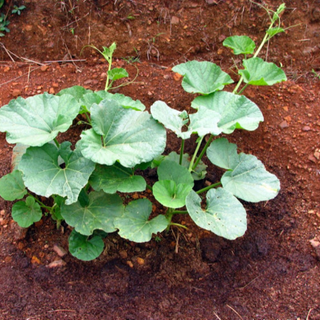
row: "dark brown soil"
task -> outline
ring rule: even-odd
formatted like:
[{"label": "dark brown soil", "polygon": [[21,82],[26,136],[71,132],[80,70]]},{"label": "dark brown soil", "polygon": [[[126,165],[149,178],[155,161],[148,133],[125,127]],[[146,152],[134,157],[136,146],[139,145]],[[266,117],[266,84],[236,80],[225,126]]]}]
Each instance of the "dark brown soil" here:
[{"label": "dark brown soil", "polygon": [[[69,254],[63,258],[65,265],[53,268],[47,266],[59,258],[53,249],[56,244],[67,250],[67,239],[70,229],[56,230],[53,222],[48,216],[27,230],[21,230],[11,219],[11,204],[0,199],[0,319],[86,319],[224,319],[306,319],[311,320],[320,319],[320,243],[320,195],[320,81],[311,71],[319,71],[320,1],[286,0],[287,8],[282,18],[284,28],[295,26],[274,38],[262,56],[284,67],[289,81],[272,87],[248,88],[245,93],[262,109],[265,120],[255,132],[236,131],[231,138],[243,152],[255,154],[281,181],[281,191],[276,199],[264,203],[245,204],[248,212],[248,230],[244,236],[234,241],[224,240],[198,228],[189,219],[179,218],[189,227],[188,231],[175,229],[161,235],[161,241],[142,244],[136,244],[123,240],[116,233],[108,236],[104,253],[93,262],[80,262]],[[237,34],[251,36],[257,43],[261,40],[268,25],[268,15],[251,1],[170,0],[124,0],[112,1],[94,0],[43,1],[27,0],[13,2],[27,6],[20,16],[8,15],[10,32],[1,39],[0,57],[1,61],[0,106],[19,95],[25,97],[46,91],[54,94],[69,86],[80,85],[96,90],[104,88],[106,64],[94,50],[86,47],[80,55],[84,45],[109,46],[113,41],[117,42],[115,66],[126,67],[132,80],[138,67],[139,75],[133,84],[123,87],[117,91],[140,100],[148,107],[159,98],[180,111],[189,107],[192,97],[183,91],[171,68],[178,63],[193,59],[213,61],[229,72],[233,64],[232,54],[221,45],[226,36]],[[10,172],[12,146],[7,143],[4,134],[0,134],[0,177]],[[169,133],[168,151],[175,150],[177,142]],[[282,2],[269,0],[262,2],[274,10]],[[3,10],[7,10],[12,2],[8,1]]]}]

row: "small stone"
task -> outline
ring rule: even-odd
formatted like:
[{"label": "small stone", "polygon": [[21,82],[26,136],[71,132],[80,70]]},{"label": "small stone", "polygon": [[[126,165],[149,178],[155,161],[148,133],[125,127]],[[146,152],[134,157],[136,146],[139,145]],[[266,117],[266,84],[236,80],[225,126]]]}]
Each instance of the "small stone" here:
[{"label": "small stone", "polygon": [[128,255],[127,251],[125,250],[121,250],[119,253],[120,257],[123,259],[127,259]]},{"label": "small stone", "polygon": [[23,228],[18,225],[15,221],[12,221],[11,226],[10,225],[12,232],[13,230],[13,236],[15,241],[21,240],[25,238],[27,233],[27,228]]},{"label": "small stone", "polygon": [[314,153],[314,157],[319,160],[320,158],[320,150],[318,149],[316,149]]},{"label": "small stone", "polygon": [[311,130],[310,126],[304,126],[302,129],[302,131],[306,131],[306,132]]},{"label": "small stone", "polygon": [[174,16],[172,16],[171,20],[171,24],[174,25],[179,24],[180,20],[178,17]]},{"label": "small stone", "polygon": [[320,259],[320,243],[317,239],[313,239],[309,241],[311,242],[310,243],[315,250],[315,252],[318,258]]},{"label": "small stone", "polygon": [[175,81],[180,81],[180,80],[182,77],[183,76],[178,73],[174,73],[173,77]]},{"label": "small stone", "polygon": [[127,261],[127,265],[131,268],[135,267],[134,266],[132,262],[133,261]]},{"label": "small stone", "polygon": [[40,70],[44,72],[47,71],[48,67],[49,69],[48,65],[42,65],[40,68]]},{"label": "small stone", "polygon": [[145,264],[145,260],[142,258],[138,257],[137,259],[137,263],[140,265],[144,265]]},{"label": "small stone", "polygon": [[1,211],[0,209],[0,215],[4,216],[6,212],[5,211],[3,208]]},{"label": "small stone", "polygon": [[12,92],[12,96],[15,98],[21,95],[21,90],[19,89],[14,89]]},{"label": "small stone", "polygon": [[208,5],[213,5],[217,4],[217,1],[215,0],[205,0]]},{"label": "small stone", "polygon": [[6,72],[10,71],[10,67],[8,66],[4,67],[4,70],[2,71]]},{"label": "small stone", "polygon": [[52,86],[49,90],[49,94],[55,94],[55,90]]},{"label": "small stone", "polygon": [[289,127],[289,125],[287,121],[282,121],[284,122],[281,122],[279,126],[280,126],[281,129],[284,129]]},{"label": "small stone", "polygon": [[47,265],[48,268],[53,268],[62,267],[66,265],[66,262],[61,259],[57,259],[59,260],[56,260]]},{"label": "small stone", "polygon": [[31,261],[32,264],[41,264],[41,262],[39,258],[35,256],[32,256]]},{"label": "small stone", "polygon": [[53,247],[53,249],[57,254],[59,257],[64,257],[67,253],[67,251],[63,248],[60,246],[56,244]]}]

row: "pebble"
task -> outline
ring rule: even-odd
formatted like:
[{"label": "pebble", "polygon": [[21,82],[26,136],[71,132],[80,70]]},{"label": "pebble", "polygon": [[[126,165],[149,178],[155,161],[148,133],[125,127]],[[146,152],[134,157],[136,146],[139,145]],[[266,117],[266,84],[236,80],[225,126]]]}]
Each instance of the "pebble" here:
[{"label": "pebble", "polygon": [[309,241],[311,242],[310,243],[315,250],[315,252],[318,258],[320,259],[320,243],[317,239],[313,239]]},{"label": "pebble", "polygon": [[59,260],[56,260],[47,265],[48,268],[53,268],[62,267],[66,265],[66,262],[61,259],[57,259]]},{"label": "pebble", "polygon": [[310,126],[305,126],[302,128],[303,129],[301,130],[306,132],[311,130]]},{"label": "pebble", "polygon": [[284,129],[289,127],[289,125],[287,121],[282,121],[284,122],[281,122],[279,126],[280,126],[281,129]]},{"label": "pebble", "polygon": [[21,90],[19,89],[14,89],[12,92],[12,96],[15,98],[21,95]]},{"label": "pebble", "polygon": [[174,25],[179,24],[180,20],[178,17],[174,16],[172,16],[171,20],[171,24]]},{"label": "pebble", "polygon": [[55,251],[59,257],[64,257],[67,253],[67,251],[63,248],[60,246],[56,244],[53,247],[53,251]]}]

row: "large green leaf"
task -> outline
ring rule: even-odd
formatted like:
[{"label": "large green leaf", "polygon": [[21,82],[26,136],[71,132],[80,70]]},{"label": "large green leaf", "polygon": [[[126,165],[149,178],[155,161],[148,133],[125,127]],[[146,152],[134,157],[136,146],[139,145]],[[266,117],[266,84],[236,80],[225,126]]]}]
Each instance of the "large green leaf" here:
[{"label": "large green leaf", "polygon": [[156,122],[149,113],[123,108],[117,102],[110,100],[103,100],[99,105],[95,104],[91,109],[92,124],[93,128],[83,132],[81,135],[81,139],[78,145],[84,157],[100,164],[107,165],[112,165],[117,161],[125,167],[131,168],[140,163],[151,161],[152,159],[161,154],[164,150],[166,142],[166,132],[162,125]]},{"label": "large green leaf", "polygon": [[70,142],[63,142],[59,149],[54,145],[48,143],[41,147],[29,147],[26,152],[22,157],[18,168],[23,172],[23,179],[26,187],[33,192],[39,195],[47,197],[55,194],[63,197],[67,197],[66,204],[70,204],[77,201],[78,196],[82,188],[86,185],[95,166],[93,162],[83,157],[78,150],[70,151]]},{"label": "large green leaf", "polygon": [[102,191],[96,192],[94,191],[89,194],[88,199],[88,203],[81,203],[80,199],[76,202],[70,205],[61,205],[61,215],[70,226],[74,227],[76,231],[84,235],[91,235],[95,229],[106,231],[104,232],[110,233],[116,231],[114,224],[114,219],[123,213],[124,208],[122,200],[118,194],[107,194]]},{"label": "large green leaf", "polygon": [[215,64],[211,62],[205,61],[190,61],[185,63],[179,64],[172,68],[173,71],[178,73],[183,76],[182,86],[186,92],[193,93],[209,94],[218,90],[222,90],[226,84],[234,83],[229,75],[221,70],[221,68]]},{"label": "large green leaf", "polygon": [[12,216],[13,220],[17,222],[20,227],[26,228],[33,224],[34,222],[38,222],[41,218],[42,217],[42,213],[40,205],[36,202],[34,197],[30,196],[26,198],[26,201],[19,201],[14,204],[12,208]]},{"label": "large green leaf", "polygon": [[208,108],[200,107],[197,113],[190,115],[190,124],[189,121],[189,117],[186,111],[181,112],[171,108],[161,101],[156,101],[151,107],[151,112],[153,117],[164,125],[167,129],[171,130],[176,133],[177,136],[183,139],[188,139],[193,133],[197,133],[200,137],[210,133],[211,134],[217,135],[221,133],[221,129],[218,128],[217,124],[220,119],[220,114]]},{"label": "large green leaf", "polygon": [[165,102],[161,101],[157,101],[151,106],[150,110],[153,117],[155,119],[162,123],[167,129],[171,130],[179,137],[183,139],[188,139],[190,136],[190,132],[183,131],[184,126],[188,124],[188,115],[185,110],[181,112],[175,109],[169,107]]},{"label": "large green leaf", "polygon": [[280,183],[276,176],[268,172],[263,164],[255,156],[242,153],[237,154],[236,145],[228,142],[229,141],[223,137],[212,142],[207,151],[207,156],[212,163],[229,171],[225,172],[222,177],[221,182],[224,188],[239,198],[251,202],[258,202],[272,199],[277,195],[280,189]]},{"label": "large green leaf", "polygon": [[27,193],[27,191],[24,185],[24,183],[22,179],[22,172],[17,170],[14,170],[14,171],[0,178],[0,195],[4,200],[9,201],[13,201],[18,199],[22,199]]},{"label": "large green leaf", "polygon": [[218,123],[218,127],[223,133],[230,134],[236,129],[243,129],[251,131],[257,129],[259,122],[263,121],[263,116],[257,105],[244,96],[238,95],[228,92],[222,91],[206,96],[200,96],[194,99],[191,106],[196,109],[203,108],[207,108],[218,113],[220,118]]},{"label": "large green leaf", "polygon": [[254,57],[243,61],[243,65],[245,69],[239,70],[239,75],[243,76],[244,82],[253,85],[262,85],[260,86],[266,85],[270,86],[277,83],[287,80],[286,76],[283,70],[277,66],[273,63],[269,63],[258,57]]},{"label": "large green leaf", "polygon": [[52,140],[57,136],[59,132],[66,132],[71,125],[73,120],[78,114],[80,109],[80,105],[72,96],[67,94],[60,96],[56,96],[45,93],[24,99],[20,97],[15,100],[11,100],[8,105],[3,106],[0,110],[0,131],[7,132],[7,141],[12,144],[17,143],[33,146],[40,146]]},{"label": "large green leaf", "polygon": [[157,171],[159,180],[170,180],[174,181],[177,185],[181,183],[193,185],[193,179],[191,174],[187,168],[173,161],[167,160],[162,162],[161,162],[160,166],[159,166]]},{"label": "large green leaf", "polygon": [[174,180],[162,180],[156,182],[153,186],[153,194],[156,200],[164,206],[171,208],[180,208],[184,206],[186,197],[192,189],[193,185],[184,183],[177,184]]},{"label": "large green leaf", "polygon": [[133,169],[123,167],[118,163],[116,163],[112,166],[96,165],[95,170],[91,176],[89,181],[92,187],[97,191],[102,190],[107,193],[115,193],[116,191],[123,192],[139,192],[144,191],[146,187],[146,183],[143,177],[139,175],[134,175]]},{"label": "large green leaf", "polygon": [[26,150],[29,146],[21,144],[19,144],[19,143],[15,145],[12,152],[12,157],[11,166],[13,169],[14,170],[19,170],[19,164],[22,156],[26,151]]},{"label": "large green leaf", "polygon": [[229,192],[221,188],[216,189],[210,189],[207,194],[207,204],[206,209],[202,209],[201,205],[202,199],[193,191],[190,192],[186,199],[186,204],[187,210],[194,222],[203,229],[209,230],[219,236],[232,240],[242,236],[245,232],[247,227],[246,216],[246,211],[240,202]]},{"label": "large green leaf", "polygon": [[104,243],[101,237],[97,235],[95,235],[89,238],[73,230],[70,235],[68,240],[69,244],[69,250],[72,255],[77,258],[84,261],[89,261],[94,259],[98,257],[103,251],[104,247]]},{"label": "large green leaf", "polygon": [[232,36],[227,38],[223,41],[223,45],[232,49],[235,55],[244,54],[251,54],[254,52],[255,46],[256,46],[254,42],[250,37],[246,36]]},{"label": "large green leaf", "polygon": [[231,171],[226,171],[222,177],[221,182],[224,188],[229,191],[237,197],[246,201],[253,202],[266,201],[276,197],[280,189],[280,183],[277,177],[273,174],[267,171],[261,161],[260,161],[254,156],[241,153],[239,156],[239,164]]},{"label": "large green leaf", "polygon": [[124,238],[138,243],[151,241],[152,235],[162,231],[168,226],[169,222],[164,215],[159,215],[154,218],[149,220],[150,215],[152,211],[152,203],[147,199],[138,199],[138,200],[130,202],[126,208],[124,213],[122,217],[117,218],[115,221],[115,225],[119,230],[119,235]]}]

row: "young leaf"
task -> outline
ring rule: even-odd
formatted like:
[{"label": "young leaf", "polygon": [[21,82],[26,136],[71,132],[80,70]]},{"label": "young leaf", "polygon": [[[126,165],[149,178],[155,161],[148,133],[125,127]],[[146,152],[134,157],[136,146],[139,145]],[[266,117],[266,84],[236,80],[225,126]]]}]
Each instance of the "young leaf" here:
[{"label": "young leaf", "polygon": [[266,29],[266,33],[270,36],[270,38],[274,36],[279,33],[284,32],[286,31],[283,28],[279,27],[273,27],[275,28],[271,28],[267,30]]},{"label": "young leaf", "polygon": [[233,240],[243,235],[247,229],[246,212],[241,203],[229,192],[221,188],[216,189],[210,189],[207,194],[207,204],[206,209],[202,209],[201,204],[201,199],[194,190],[190,192],[186,199],[186,204],[187,210],[194,222],[199,226],[229,240]]},{"label": "young leaf", "polygon": [[[23,179],[26,187],[33,192],[42,196],[48,197],[54,194],[59,195],[63,197],[67,197],[66,204],[70,204],[76,202],[81,189],[86,185],[95,166],[93,162],[83,157],[78,150],[70,151],[70,142],[63,142],[59,150],[55,145],[48,143],[41,147],[29,147],[26,152],[22,157],[18,168],[23,172]],[[59,158],[64,160],[64,165],[59,165]]]},{"label": "young leaf", "polygon": [[124,208],[122,200],[118,194],[107,194],[102,191],[97,192],[93,191],[88,195],[89,201],[88,205],[84,206],[78,201],[70,205],[61,205],[61,215],[70,226],[74,227],[77,232],[88,236],[92,234],[95,229],[102,230],[108,233],[116,231],[116,228],[114,224],[114,219],[122,215]]},{"label": "young leaf", "polygon": [[139,192],[144,191],[146,187],[146,183],[143,177],[139,175],[134,175],[133,169],[126,168],[117,163],[111,166],[96,165],[95,170],[91,176],[89,181],[93,189],[97,191],[102,190],[107,193],[114,193],[118,191],[126,193],[133,192]]},{"label": "young leaf", "polygon": [[232,49],[235,55],[244,54],[251,54],[253,53],[256,46],[254,42],[250,37],[246,36],[232,36],[227,38],[223,41],[223,45]]},{"label": "young leaf", "polygon": [[172,180],[162,180],[156,182],[153,186],[153,194],[156,200],[166,207],[173,208],[180,208],[184,206],[186,197],[193,188],[193,184],[188,184],[184,183],[176,184],[176,182]]},{"label": "young leaf", "polygon": [[78,102],[82,99],[84,95],[89,93],[93,93],[93,91],[85,88],[81,86],[76,86],[78,85],[74,86],[63,89],[58,93],[57,92],[57,96],[61,96],[67,94],[73,96]]},{"label": "young leaf", "polygon": [[30,196],[26,198],[26,201],[19,201],[15,203],[12,207],[12,216],[13,220],[17,222],[20,227],[26,228],[33,224],[35,222],[41,221],[40,220],[42,216],[42,213],[40,205],[36,202],[34,197]]},{"label": "young leaf", "polygon": [[263,115],[257,105],[244,96],[238,95],[228,92],[222,91],[206,96],[200,96],[194,99],[191,106],[196,109],[203,108],[207,108],[219,114],[219,118],[218,127],[223,133],[230,134],[236,129],[243,129],[251,131],[255,130],[263,119]]},{"label": "young leaf", "polygon": [[221,90],[228,84],[233,83],[233,81],[229,75],[221,70],[221,68],[215,64],[211,62],[205,61],[190,61],[185,63],[179,64],[172,68],[173,71],[178,73],[183,76],[182,86],[186,92],[193,93],[199,93],[207,95],[216,91]]},{"label": "young leaf", "polygon": [[221,180],[223,187],[237,197],[246,201],[251,202],[267,201],[276,197],[280,189],[280,183],[277,177],[266,170],[264,165],[254,156],[241,153],[239,156],[239,164],[231,171],[225,172]]},{"label": "young leaf", "polygon": [[68,240],[69,244],[69,250],[72,255],[77,258],[84,261],[89,261],[94,259],[98,257],[103,252],[104,246],[104,242],[100,236],[94,236],[90,238],[79,233],[73,230],[70,235]]},{"label": "young leaf", "polygon": [[254,57],[243,61],[243,65],[245,69],[239,70],[239,74],[244,77],[244,82],[253,85],[262,85],[260,86],[266,85],[270,86],[277,83],[287,80],[286,76],[283,70],[275,65],[274,63],[269,63],[258,57]]},{"label": "young leaf", "polygon": [[123,216],[115,219],[115,225],[119,230],[119,235],[124,238],[138,243],[151,241],[152,235],[163,231],[167,227],[169,223],[165,216],[161,214],[150,220],[149,219],[150,215],[152,211],[152,203],[147,199],[139,199],[129,203],[125,210]]},{"label": "young leaf", "polygon": [[13,201],[18,199],[22,199],[27,193],[27,191],[24,185],[22,178],[22,172],[17,170],[14,170],[14,171],[0,178],[0,195],[4,200],[9,201]]},{"label": "young leaf", "polygon": [[150,109],[153,117],[155,119],[162,123],[167,129],[172,130],[179,138],[186,139],[190,138],[190,132],[183,132],[183,128],[188,122],[188,115],[186,111],[181,112],[169,107],[165,102],[161,101],[157,101],[153,103]]},{"label": "young leaf", "polygon": [[129,76],[128,72],[123,68],[114,68],[110,70],[109,69],[108,74],[109,76],[112,81],[115,81]]},{"label": "young leaf", "polygon": [[70,95],[66,94],[61,96],[56,96],[45,93],[44,94],[33,96],[26,99],[19,97],[15,100],[11,100],[8,105],[3,106],[0,110],[0,132],[7,132],[7,141],[12,144],[17,143],[33,146],[40,146],[52,140],[57,136],[59,132],[66,132],[71,125],[73,120],[78,114],[81,105]]},{"label": "young leaf", "polygon": [[131,168],[140,163],[149,161],[163,152],[165,147],[166,139],[166,132],[162,125],[158,123],[146,112],[137,111],[121,107],[117,102],[110,100],[104,100],[98,105],[93,105],[91,109],[92,124],[93,128],[82,133],[80,142],[77,144],[81,151],[84,157],[100,164],[108,165],[112,165],[118,160],[123,167]]},{"label": "young leaf", "polygon": [[[196,168],[192,171],[192,174],[193,180],[201,180],[205,177],[207,172],[206,171],[207,165],[200,161]],[[175,152],[171,152],[168,156],[164,157],[163,161],[168,160],[173,161],[179,164],[180,159],[180,155]],[[190,159],[189,161],[190,156],[188,154],[184,154],[183,153],[181,166],[185,167],[185,168],[189,169],[190,163]]]}]

